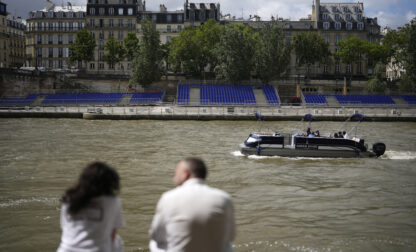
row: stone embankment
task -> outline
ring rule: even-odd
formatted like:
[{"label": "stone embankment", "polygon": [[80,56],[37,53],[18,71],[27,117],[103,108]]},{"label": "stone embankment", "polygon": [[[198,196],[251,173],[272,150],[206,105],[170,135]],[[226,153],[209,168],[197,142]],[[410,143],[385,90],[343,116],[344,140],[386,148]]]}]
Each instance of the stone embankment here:
[{"label": "stone embankment", "polygon": [[340,107],[291,107],[289,106],[273,107],[214,106],[216,107],[192,106],[159,105],[157,106],[142,106],[108,107],[94,106],[86,107],[29,107],[17,109],[0,109],[0,118],[70,118],[97,119],[102,120],[106,119],[117,120],[139,120],[143,119],[154,120],[256,120],[254,113],[258,112],[267,120],[299,120],[307,113],[314,115],[315,120],[326,121],[343,121],[351,115],[355,113],[364,114],[367,121],[416,121],[416,107],[379,107],[375,108],[367,107],[356,107],[352,108]]}]

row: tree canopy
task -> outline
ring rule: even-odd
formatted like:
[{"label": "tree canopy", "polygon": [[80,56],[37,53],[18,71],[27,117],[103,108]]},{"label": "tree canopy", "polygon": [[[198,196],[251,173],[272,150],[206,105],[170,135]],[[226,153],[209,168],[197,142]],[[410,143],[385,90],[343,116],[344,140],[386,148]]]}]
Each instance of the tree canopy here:
[{"label": "tree canopy", "polygon": [[124,41],[124,47],[126,56],[129,61],[133,60],[134,56],[138,53],[139,49],[139,40],[134,32],[129,32],[123,41]]},{"label": "tree canopy", "polygon": [[149,86],[152,82],[160,80],[161,74],[161,62],[162,58],[159,32],[156,30],[156,26],[154,22],[148,21],[143,21],[141,24],[142,31],[142,35],[139,46],[139,53],[134,56],[133,63],[133,70],[131,80],[140,84],[144,87]]},{"label": "tree canopy", "polygon": [[329,49],[329,45],[319,34],[311,32],[304,32],[296,35],[293,39],[293,46],[297,59],[297,65],[301,67],[302,66],[307,65],[307,74],[309,76],[310,66],[318,62],[321,63],[325,62],[330,57],[331,53]]},{"label": "tree canopy", "polygon": [[95,38],[85,29],[81,29],[83,30],[78,31],[74,43],[69,46],[70,53],[69,57],[69,61],[70,63],[74,63],[78,61],[82,62],[85,61],[89,61],[94,55],[94,49],[96,46]]},{"label": "tree canopy", "polygon": [[120,43],[120,42],[114,39],[114,37],[110,37],[106,42],[103,48],[107,51],[104,55],[104,61],[113,66],[121,61],[122,61],[125,56],[125,51],[123,47]]},{"label": "tree canopy", "polygon": [[264,26],[263,26],[256,37],[255,50],[254,62],[256,73],[263,83],[267,83],[271,80],[280,78],[281,76],[286,70],[290,60],[291,45],[285,42],[285,36],[282,28],[278,24],[277,22],[273,22]]}]

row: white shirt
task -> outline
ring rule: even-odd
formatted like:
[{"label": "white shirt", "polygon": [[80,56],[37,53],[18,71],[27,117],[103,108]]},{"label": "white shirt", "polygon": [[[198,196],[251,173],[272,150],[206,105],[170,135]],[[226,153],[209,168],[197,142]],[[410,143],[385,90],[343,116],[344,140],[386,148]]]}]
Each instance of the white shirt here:
[{"label": "white shirt", "polygon": [[347,132],[344,136],[344,139],[349,139],[349,136]]},{"label": "white shirt", "polygon": [[118,196],[101,196],[92,200],[89,206],[73,216],[68,213],[68,205],[65,203],[62,204],[61,213],[61,224],[62,234],[60,246],[57,251],[60,252],[70,252],[74,251],[81,252],[86,251],[91,252],[95,251],[103,252],[112,251],[113,244],[111,236],[114,229],[124,226],[124,222],[122,216],[122,210],[121,201]]},{"label": "white shirt", "polygon": [[221,190],[210,187],[205,184],[204,180],[193,178],[183,183],[182,185],[163,194],[158,202],[155,216],[154,216],[150,231],[151,240],[150,247],[151,251],[188,252],[225,252],[232,251],[232,242],[235,237],[235,226],[233,208],[231,198],[229,194]]}]

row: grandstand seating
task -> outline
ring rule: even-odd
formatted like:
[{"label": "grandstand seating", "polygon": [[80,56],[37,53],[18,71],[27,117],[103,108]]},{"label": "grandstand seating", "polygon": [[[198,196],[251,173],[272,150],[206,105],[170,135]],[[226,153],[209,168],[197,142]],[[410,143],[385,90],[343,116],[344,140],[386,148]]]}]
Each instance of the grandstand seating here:
[{"label": "grandstand seating", "polygon": [[395,103],[390,95],[333,95],[337,100],[340,104],[359,104],[364,105],[368,104],[381,105],[390,105],[395,104]]},{"label": "grandstand seating", "polygon": [[146,93],[134,93],[130,101],[130,104],[140,104],[155,103],[162,102],[163,94],[163,92],[148,92]]},{"label": "grandstand seating", "polygon": [[400,95],[402,96],[398,96],[401,98],[409,104],[412,105],[416,105],[416,96],[414,95]]},{"label": "grandstand seating", "polygon": [[0,101],[0,105],[9,106],[28,106],[40,95],[38,94],[32,94],[25,97],[13,98],[2,98]]},{"label": "grandstand seating", "polygon": [[327,105],[327,101],[326,100],[325,95],[317,94],[304,94],[304,96],[306,104],[326,105]]},{"label": "grandstand seating", "polygon": [[280,104],[273,87],[269,85],[235,85],[225,84],[221,85],[199,84],[180,84],[178,88],[177,103],[182,105],[189,104],[189,92],[190,88],[195,87],[200,88],[200,104],[206,105],[225,104],[223,105],[232,104],[242,105],[245,104],[256,104],[256,99],[253,90],[254,87],[259,87],[263,88],[264,93],[267,100],[269,104],[274,105]]}]

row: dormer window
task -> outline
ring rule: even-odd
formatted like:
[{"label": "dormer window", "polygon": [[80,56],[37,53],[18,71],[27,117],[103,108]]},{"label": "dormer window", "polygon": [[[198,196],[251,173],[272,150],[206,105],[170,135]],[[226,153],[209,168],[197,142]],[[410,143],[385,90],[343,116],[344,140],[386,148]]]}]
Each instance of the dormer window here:
[{"label": "dormer window", "polygon": [[364,28],[364,24],[362,23],[358,23],[357,26],[358,30],[363,30]]},{"label": "dormer window", "polygon": [[348,12],[348,7],[344,6],[343,9],[344,12]]},{"label": "dormer window", "polygon": [[355,12],[359,12],[359,10],[358,6],[355,6],[354,9]]},{"label": "dormer window", "polygon": [[324,22],[323,24],[323,28],[326,30],[328,30],[330,26],[329,22]]},{"label": "dormer window", "polygon": [[328,14],[327,13],[323,13],[323,20],[328,20]]},{"label": "dormer window", "polygon": [[332,12],[337,12],[337,7],[335,6],[332,7]]},{"label": "dormer window", "polygon": [[335,15],[335,20],[338,20],[336,21],[340,20],[340,16],[337,12]]},{"label": "dormer window", "polygon": [[89,11],[90,15],[95,15],[95,8],[90,8]]},{"label": "dormer window", "polygon": [[362,14],[358,14],[357,16],[357,20],[360,21],[362,20]]},{"label": "dormer window", "polygon": [[347,21],[351,20],[351,14],[347,13],[349,14],[346,14],[346,20],[349,20]]},{"label": "dormer window", "polygon": [[288,23],[285,24],[285,29],[290,29],[290,24]]},{"label": "dormer window", "polygon": [[352,23],[348,22],[346,25],[346,29],[348,30],[352,30]]}]

